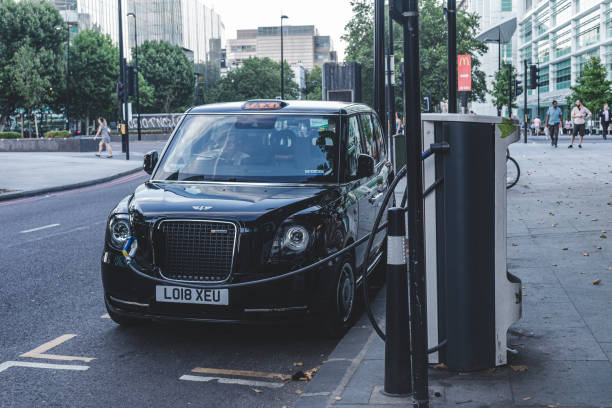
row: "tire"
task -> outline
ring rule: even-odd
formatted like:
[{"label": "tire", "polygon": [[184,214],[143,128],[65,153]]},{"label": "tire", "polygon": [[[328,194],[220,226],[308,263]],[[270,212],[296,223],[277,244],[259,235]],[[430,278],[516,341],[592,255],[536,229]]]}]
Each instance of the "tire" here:
[{"label": "tire", "polygon": [[520,177],[520,168],[516,160],[509,156],[507,158],[507,181],[506,188],[509,189],[517,184]]},{"label": "tire", "polygon": [[345,256],[337,265],[332,277],[328,283],[328,293],[327,306],[323,316],[325,334],[330,337],[337,338],[342,337],[354,322],[355,312],[358,295],[356,283],[354,261],[352,256]]},{"label": "tire", "polygon": [[107,306],[107,311],[111,319],[117,324],[123,327],[129,327],[139,325],[143,323],[143,319],[135,318],[122,315],[118,314],[113,311]]}]

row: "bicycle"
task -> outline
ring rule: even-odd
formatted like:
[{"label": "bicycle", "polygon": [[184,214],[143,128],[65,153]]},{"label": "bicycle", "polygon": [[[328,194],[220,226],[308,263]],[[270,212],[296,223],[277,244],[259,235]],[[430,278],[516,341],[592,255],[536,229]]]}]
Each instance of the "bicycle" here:
[{"label": "bicycle", "polygon": [[507,149],[506,154],[506,163],[507,167],[506,182],[506,188],[509,189],[517,184],[520,177],[520,168],[516,160],[510,156],[509,149]]}]

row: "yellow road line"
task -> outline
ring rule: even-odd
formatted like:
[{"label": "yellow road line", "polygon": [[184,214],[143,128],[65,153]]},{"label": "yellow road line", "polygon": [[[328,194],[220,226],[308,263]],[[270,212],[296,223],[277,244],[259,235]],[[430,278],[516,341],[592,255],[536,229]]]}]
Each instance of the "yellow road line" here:
[{"label": "yellow road line", "polygon": [[197,367],[192,370],[192,372],[197,373],[209,374],[238,376],[271,379],[279,379],[285,381],[292,379],[290,375],[281,374],[277,373],[270,373],[253,371],[245,370],[233,370],[225,369],[205,368]]},{"label": "yellow road line", "polygon": [[46,352],[62,343],[75,337],[76,337],[76,334],[65,334],[38,347],[19,356],[21,357],[36,358],[56,360],[76,361],[80,361],[89,362],[96,358],[83,357],[71,356],[48,354],[43,354]]}]

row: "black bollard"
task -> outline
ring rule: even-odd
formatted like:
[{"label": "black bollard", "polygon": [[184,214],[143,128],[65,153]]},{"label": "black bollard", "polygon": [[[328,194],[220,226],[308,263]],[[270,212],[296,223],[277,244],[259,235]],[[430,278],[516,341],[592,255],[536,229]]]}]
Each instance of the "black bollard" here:
[{"label": "black bollard", "polygon": [[405,209],[395,207],[388,210],[387,262],[386,279],[387,284],[386,311],[385,373],[384,394],[391,396],[405,397],[412,391],[411,376],[409,305],[408,298],[408,274],[406,262],[405,233]]}]

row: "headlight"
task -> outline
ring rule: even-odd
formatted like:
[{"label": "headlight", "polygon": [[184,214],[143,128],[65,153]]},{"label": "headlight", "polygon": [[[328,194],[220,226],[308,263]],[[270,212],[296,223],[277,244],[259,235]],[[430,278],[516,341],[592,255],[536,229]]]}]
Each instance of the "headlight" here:
[{"label": "headlight", "polygon": [[298,252],[303,252],[307,248],[309,240],[309,234],[306,228],[297,225],[288,228],[285,233],[283,241],[283,246],[293,251]]},{"label": "headlight", "polygon": [[131,234],[129,218],[126,216],[114,216],[109,223],[109,231],[112,245],[118,249],[122,249]]}]

